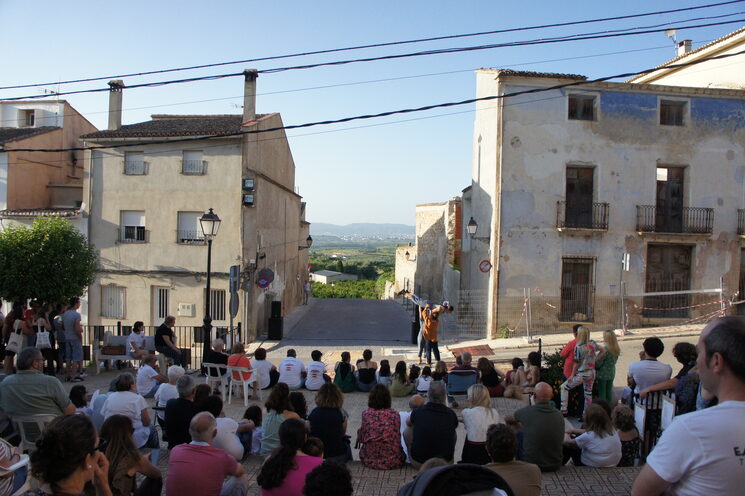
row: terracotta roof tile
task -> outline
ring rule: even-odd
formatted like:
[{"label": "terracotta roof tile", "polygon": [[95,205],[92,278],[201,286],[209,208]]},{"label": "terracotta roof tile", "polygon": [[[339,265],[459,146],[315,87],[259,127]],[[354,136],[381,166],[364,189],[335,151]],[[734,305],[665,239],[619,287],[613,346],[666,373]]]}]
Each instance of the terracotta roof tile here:
[{"label": "terracotta roof tile", "polygon": [[[118,130],[104,130],[84,135],[80,138],[94,140],[98,138],[152,137],[206,136],[239,132],[243,123],[242,115],[169,115],[157,114],[152,116],[152,120],[129,125],[124,125]],[[264,115],[257,115],[258,119]]]},{"label": "terracotta roof tile", "polygon": [[50,126],[42,126],[44,127],[26,128],[22,128],[0,127],[0,145],[10,142],[25,139],[30,137],[60,129],[60,127]]}]

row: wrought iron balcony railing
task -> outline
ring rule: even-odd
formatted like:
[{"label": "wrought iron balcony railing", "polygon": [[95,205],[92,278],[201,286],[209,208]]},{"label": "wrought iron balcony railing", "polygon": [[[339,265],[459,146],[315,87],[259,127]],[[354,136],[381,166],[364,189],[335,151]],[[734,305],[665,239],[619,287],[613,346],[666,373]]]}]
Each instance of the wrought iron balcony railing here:
[{"label": "wrought iron balcony railing", "polygon": [[644,232],[694,234],[711,234],[713,230],[714,208],[688,207],[660,209],[653,205],[637,205],[637,232]]},{"label": "wrought iron balcony railing", "polygon": [[591,204],[591,208],[577,208],[563,200],[557,202],[557,229],[577,229],[600,230],[608,230],[609,210],[609,204],[597,202]]}]

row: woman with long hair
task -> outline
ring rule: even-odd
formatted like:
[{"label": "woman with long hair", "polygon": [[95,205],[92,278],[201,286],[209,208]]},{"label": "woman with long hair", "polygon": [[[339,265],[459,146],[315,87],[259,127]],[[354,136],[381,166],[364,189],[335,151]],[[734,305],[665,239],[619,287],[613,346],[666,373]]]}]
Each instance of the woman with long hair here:
[{"label": "woman with long hair", "polygon": [[316,406],[307,417],[310,425],[310,435],[321,439],[324,445],[324,458],[343,463],[352,459],[351,448],[346,434],[348,414],[343,408],[344,396],[338,387],[332,383],[326,383],[319,389],[315,399]]},{"label": "woman with long hair", "polygon": [[406,364],[404,361],[398,361],[395,367],[389,388],[392,397],[401,397],[410,395],[414,387],[413,383],[409,381]]},{"label": "woman with long hair", "polygon": [[610,330],[606,330],[603,334],[605,352],[596,362],[596,380],[598,384],[598,396],[611,404],[613,403],[612,399],[613,385],[616,369],[616,364],[620,354],[620,349],[615,333]]},{"label": "woman with long hair", "polygon": [[333,383],[337,385],[341,391],[345,393],[354,392],[355,390],[356,379],[354,374],[355,368],[350,362],[352,360],[349,352],[346,351],[341,353],[341,361],[337,362],[334,369],[335,374]]},{"label": "woman with long hair", "polygon": [[500,423],[500,417],[498,412],[492,405],[488,389],[482,384],[474,384],[467,389],[467,398],[471,407],[463,409],[461,419],[466,429],[466,438],[463,448],[461,462],[485,465],[491,461],[486,448],[486,434],[490,425]]},{"label": "woman with long hair", "polygon": [[368,409],[362,412],[361,426],[357,432],[357,444],[360,448],[359,457],[363,465],[370,468],[382,470],[400,468],[406,460],[401,443],[400,424],[401,419],[399,413],[391,408],[391,396],[388,388],[381,384],[375,384],[368,396]]},{"label": "woman with long hair", "polygon": [[379,384],[383,384],[385,386],[389,386],[391,383],[391,371],[389,361],[386,359],[382,359],[380,362],[380,366],[378,371],[376,373],[376,379]]},{"label": "woman with long hair", "polygon": [[279,433],[280,425],[287,419],[299,419],[299,416],[293,411],[289,396],[290,391],[286,383],[279,382],[275,386],[265,404],[267,412],[262,423],[262,430],[261,447],[259,453],[262,457],[268,456],[274,450],[279,447],[280,443]]},{"label": "woman with long hair", "polygon": [[[576,345],[574,350],[573,367],[571,375],[561,386],[561,411],[565,416],[567,413],[569,391],[575,387],[581,384],[583,385],[585,402],[584,407],[586,411],[592,401],[592,391],[595,379],[595,363],[598,352],[598,345],[594,341],[590,339],[590,332],[587,327],[583,326],[578,330]],[[604,350],[600,350],[600,355],[604,354]]]},{"label": "woman with long hair", "polygon": [[263,464],[257,476],[257,483],[262,488],[261,492],[262,496],[303,496],[303,491],[306,475],[323,462],[322,458],[305,455],[302,450],[307,438],[307,433],[305,423],[298,419],[291,419],[283,421],[279,428],[279,448]]},{"label": "woman with long hair", "polygon": [[490,397],[502,397],[505,389],[502,383],[502,377],[489,359],[485,357],[480,357],[477,363],[477,367],[480,377],[479,382],[485,386],[488,390]]},{"label": "woman with long hair", "polygon": [[[111,489],[114,496],[155,496],[160,495],[162,487],[162,476],[160,470],[149,461],[147,457],[142,455],[132,441],[132,436],[134,431],[131,420],[123,415],[113,415],[104,421],[101,431],[101,438],[106,441],[105,454],[109,462],[108,478]],[[136,473],[142,473],[146,478],[137,488],[136,479]]]},{"label": "woman with long hair", "polygon": [[616,467],[622,458],[622,447],[620,438],[613,426],[610,418],[603,407],[597,404],[591,404],[585,409],[584,418],[584,429],[571,429],[566,432],[571,436],[564,443],[564,464],[571,458],[576,466],[609,467]]},{"label": "woman with long hair", "polygon": [[372,360],[372,351],[366,348],[363,352],[362,359],[357,361],[357,371],[355,375],[357,376],[356,386],[359,391],[365,392],[369,392],[377,382],[376,373],[378,366],[376,362]]}]

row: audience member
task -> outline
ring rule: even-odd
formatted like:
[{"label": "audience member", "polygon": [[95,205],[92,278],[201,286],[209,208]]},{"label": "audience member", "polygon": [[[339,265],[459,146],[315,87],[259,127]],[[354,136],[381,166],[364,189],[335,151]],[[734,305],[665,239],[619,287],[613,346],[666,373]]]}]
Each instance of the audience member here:
[{"label": "audience member", "polygon": [[138,394],[139,394],[145,398],[150,398],[154,397],[161,384],[168,382],[168,378],[160,373],[156,368],[157,366],[157,359],[155,355],[147,355],[144,359],[142,364],[137,373],[137,377],[136,381]]},{"label": "audience member", "polygon": [[411,427],[405,434],[406,441],[410,455],[412,468],[418,469],[423,462],[433,457],[440,457],[449,462],[453,461],[457,435],[458,419],[454,411],[446,406],[446,387],[444,383],[437,381],[430,384],[427,403],[412,412],[408,422]]},{"label": "audience member", "polygon": [[606,413],[609,418],[611,418],[612,414],[612,408],[609,403],[605,400],[599,397],[592,400],[592,404],[595,404],[601,407]]},{"label": "audience member", "polygon": [[[13,374],[16,369],[13,364],[16,354],[23,348],[22,337],[24,331],[28,326],[27,322],[22,318],[25,310],[25,303],[19,302],[14,302],[11,310],[5,317],[3,324],[3,343],[5,344],[4,355],[4,373],[7,375]],[[18,335],[14,338],[15,346],[11,346],[10,338],[13,333]]]},{"label": "audience member", "polygon": [[302,450],[306,455],[310,456],[314,456],[320,458],[324,458],[324,446],[323,441],[316,437],[307,437],[306,441],[303,446]]},{"label": "audience member", "polygon": [[263,413],[261,407],[254,405],[247,408],[243,415],[243,417],[239,424],[249,424],[249,422],[253,423],[254,427],[250,434],[245,432],[239,432],[239,438],[244,447],[244,457],[246,449],[252,454],[258,454],[261,446]]},{"label": "audience member", "polygon": [[485,467],[491,469],[502,477],[509,485],[516,496],[539,496],[541,492],[541,470],[537,465],[516,460],[517,450],[517,439],[512,429],[504,424],[497,423],[488,428],[486,436],[486,448],[491,460]]},{"label": "audience member", "polygon": [[36,444],[38,448],[30,454],[31,475],[43,484],[41,488],[30,491],[25,494],[40,496],[83,495],[87,483],[92,482],[93,492],[96,496],[112,496],[108,481],[109,462],[104,454],[98,450],[99,440],[92,422],[88,417],[80,415],[65,415],[55,419],[47,426]]},{"label": "audience member", "polygon": [[479,382],[487,388],[490,397],[502,397],[504,393],[504,385],[502,385],[502,379],[499,373],[495,368],[492,362],[487,357],[480,357],[477,363],[477,367],[480,377]]},{"label": "audience member", "polygon": [[435,381],[444,381],[447,385],[448,370],[447,365],[444,361],[440,360],[440,361],[436,362],[435,368],[432,374],[432,379]]},{"label": "audience member", "polygon": [[302,450],[307,438],[305,423],[298,419],[289,419],[281,423],[279,430],[280,447],[263,464],[257,476],[257,483],[262,489],[262,496],[302,496],[306,475],[323,462],[321,458],[314,457],[306,455]]},{"label": "audience member", "polygon": [[[212,347],[205,352],[203,362],[219,365],[228,365],[228,355],[225,351],[225,344],[223,340],[219,338],[217,338],[212,341]],[[223,387],[228,387],[229,377],[227,373],[227,368],[212,368],[208,370],[204,367],[203,367],[205,374],[214,377],[221,377]],[[250,368],[250,362],[247,368]],[[243,367],[246,365],[237,365]]]},{"label": "audience member", "polygon": [[672,374],[672,366],[659,362],[658,358],[664,351],[664,344],[658,337],[651,337],[644,340],[643,345],[643,349],[640,354],[641,360],[630,364],[628,371],[628,384],[632,389],[634,394],[638,394],[648,387],[669,380]]},{"label": "audience member", "polygon": [[318,350],[313,350],[311,353],[311,361],[307,364],[306,373],[305,388],[311,391],[317,391],[325,383],[330,381],[330,379],[326,373],[326,365],[321,361],[322,357],[322,352]]},{"label": "audience member", "polygon": [[292,406],[292,410],[298,415],[301,420],[307,420],[308,414],[308,410],[307,403],[305,397],[302,392],[296,391],[292,391],[289,396],[290,402]]},{"label": "audience member", "polygon": [[571,378],[574,365],[574,361],[575,355],[574,350],[576,346],[577,338],[579,330],[583,327],[581,324],[575,324],[572,329],[573,338],[564,346],[560,352],[560,356],[564,359],[563,372],[565,380]]},{"label": "audience member", "polygon": [[461,462],[483,465],[490,461],[486,448],[486,433],[490,425],[500,423],[499,411],[492,407],[489,391],[483,384],[476,384],[469,387],[467,393],[467,398],[471,408],[463,409],[461,415],[466,431],[466,437],[461,456]]},{"label": "audience member", "polygon": [[390,364],[387,359],[382,359],[380,362],[380,366],[378,371],[376,373],[376,382],[385,386],[390,386],[391,382],[391,373]]},{"label": "audience member", "polygon": [[[127,416],[117,414],[109,417],[105,420],[101,430],[101,438],[107,440],[104,452],[109,462],[108,481],[114,496],[129,496],[135,494],[139,496],[160,496],[162,488],[162,477],[160,469],[139,452],[132,439],[133,433],[133,423]],[[144,474],[144,481],[137,488],[136,477],[137,473]]]},{"label": "audience member", "polygon": [[645,496],[666,493],[681,495],[725,494],[730,495],[741,494],[745,485],[745,472],[743,468],[745,425],[742,420],[745,416],[745,318],[731,316],[719,318],[708,324],[701,333],[698,342],[697,366],[701,383],[718,398],[719,404],[703,410],[677,416],[665,430],[654,449],[647,457],[647,463],[635,481],[631,496]]},{"label": "audience member", "polygon": [[319,390],[315,399],[316,406],[307,417],[310,425],[310,435],[323,440],[325,458],[343,463],[352,459],[351,447],[346,434],[348,414],[343,408],[344,396],[339,388],[333,383],[323,384]]},{"label": "audience member", "polygon": [[[178,397],[178,391],[176,386],[178,379],[186,373],[182,366],[172,365],[167,370],[168,383],[162,384],[158,389],[154,397],[155,401],[157,407],[164,409],[167,404],[167,402]],[[162,422],[165,418],[164,410],[156,410],[156,415]]]},{"label": "audience member", "polygon": [[41,414],[61,415],[74,413],[76,409],[75,405],[71,402],[62,384],[57,378],[43,374],[44,360],[42,353],[36,348],[32,347],[22,348],[18,354],[17,365],[18,369],[17,373],[7,376],[0,384],[0,409],[10,417],[19,416],[29,416]]},{"label": "audience member", "polygon": [[526,373],[524,367],[524,363],[522,359],[518,357],[516,357],[511,360],[512,369],[505,374],[505,389],[503,396],[506,398],[522,399],[522,385],[526,380]]},{"label": "audience member", "polygon": [[429,386],[432,381],[432,375],[430,366],[424,366],[421,375],[413,381],[416,385],[416,391],[419,393],[427,393],[429,390]]},{"label": "audience member", "polygon": [[202,408],[213,415],[216,420],[217,433],[211,444],[215,447],[222,449],[232,456],[239,462],[244,458],[245,450],[244,446],[239,438],[239,434],[243,432],[251,432],[254,426],[252,422],[247,422],[240,424],[231,418],[225,416],[223,410],[223,402],[220,396],[214,395],[210,395],[202,404]]},{"label": "audience member", "polygon": [[550,402],[553,396],[553,391],[550,385],[544,382],[540,382],[535,386],[534,405],[524,407],[516,411],[513,418],[509,416],[505,419],[509,425],[517,421],[517,428],[522,432],[522,446],[524,454],[524,461],[535,464],[544,472],[559,470],[562,464],[562,448],[564,437],[565,424],[563,416]]},{"label": "audience member", "polygon": [[417,394],[412,396],[409,400],[409,411],[398,411],[400,419],[400,442],[406,458],[406,463],[411,463],[410,455],[407,444],[406,445],[405,434],[407,428],[410,430],[408,422],[412,411],[424,405],[426,401],[423,396]]},{"label": "audience member", "polygon": [[87,393],[85,386],[79,384],[72,387],[69,394],[69,398],[70,400],[76,408],[75,413],[80,414],[87,415],[88,417],[92,417],[92,411],[88,404],[86,397]]},{"label": "audience member", "polygon": [[271,388],[278,382],[279,376],[276,366],[266,359],[267,354],[266,349],[260,347],[255,350],[253,360],[253,366],[256,373],[260,389],[265,390]]},{"label": "audience member", "polygon": [[144,323],[141,321],[136,321],[133,325],[132,330],[127,338],[127,351],[130,357],[140,360],[142,360],[151,353],[146,348],[146,338],[143,331],[144,327]]},{"label": "audience member", "polygon": [[289,399],[289,390],[288,385],[282,382],[278,382],[274,387],[268,399],[266,400],[265,405],[267,412],[262,423],[262,430],[261,445],[259,453],[261,457],[265,457],[271,454],[280,444],[279,432],[281,424],[288,419],[296,419],[300,420],[299,416],[292,410],[292,406]]},{"label": "audience member", "polygon": [[412,364],[409,369],[409,377],[408,375],[409,380],[412,384],[414,386],[414,390],[416,390],[416,386],[418,378],[419,378],[421,369],[418,365],[414,364]]},{"label": "audience member", "polygon": [[584,411],[584,429],[571,429],[567,431],[570,437],[563,442],[565,446],[563,460],[565,464],[571,458],[575,466],[610,467],[617,466],[622,457],[622,450],[620,438],[613,426],[610,418],[603,407],[597,404],[590,404]]},{"label": "audience member", "polygon": [[393,397],[402,397],[410,395],[414,387],[414,385],[409,381],[407,373],[406,363],[403,361],[398,361],[395,367],[394,374],[393,374],[389,388],[390,392]]},{"label": "audience member", "polygon": [[459,355],[463,364],[457,364],[450,370],[455,371],[464,371],[469,370],[478,372],[477,368],[472,366],[472,356],[470,352],[466,351]]},{"label": "audience member", "polygon": [[221,449],[210,446],[217,434],[216,420],[210,412],[200,412],[191,419],[189,426],[190,437],[192,441],[188,444],[181,444],[172,449],[169,458],[166,488],[166,496],[182,496],[188,494],[204,496],[211,496],[247,494],[249,486],[249,481],[244,475],[243,467],[236,460]]},{"label": "audience member", "polygon": [[376,383],[376,373],[378,366],[376,362],[372,360],[372,351],[366,348],[363,352],[362,359],[357,361],[356,382],[357,389],[362,392],[369,392]]},{"label": "audience member", "polygon": [[349,469],[343,464],[326,460],[306,475],[305,484],[303,491],[303,496],[351,496],[353,492],[352,478]]},{"label": "audience member", "polygon": [[[592,401],[592,392],[595,379],[595,361],[598,355],[598,346],[594,341],[590,339],[590,330],[582,325],[577,334],[576,345],[574,349],[574,365],[571,375],[561,386],[561,410],[562,414],[566,415],[568,410],[569,391],[580,384],[583,385],[584,393],[584,407],[586,410]],[[604,350],[600,350],[600,356],[604,355]]]},{"label": "audience member", "polygon": [[[650,385],[640,390],[639,393],[640,398],[645,399],[650,392],[667,390],[672,389],[676,389],[679,380],[690,374],[692,370],[694,370],[696,366],[697,353],[695,345],[685,342],[678,342],[673,348],[673,355],[682,366],[677,375],[665,381]],[[682,413],[686,413],[693,410],[689,407]],[[678,399],[676,394],[676,401]]]},{"label": "audience member", "polygon": [[287,349],[287,356],[279,365],[279,382],[285,383],[289,389],[293,390],[302,388],[304,384],[304,378],[306,374],[306,370],[303,362],[296,358],[296,351],[293,349]]},{"label": "audience member", "polygon": [[523,383],[523,387],[527,387],[531,388],[535,386],[540,380],[540,375],[541,357],[540,352],[534,351],[529,353],[527,358],[528,364],[528,368],[526,372],[525,382]]},{"label": "audience member", "polygon": [[337,385],[342,392],[347,393],[355,391],[356,380],[354,373],[355,367],[350,363],[351,357],[349,352],[346,351],[341,353],[341,360],[335,364],[334,371],[335,375],[333,381],[333,383]]},{"label": "audience member", "polygon": [[77,310],[80,308],[81,302],[79,297],[72,297],[69,306],[62,316],[62,320],[65,336],[65,356],[67,360],[67,381],[78,382],[83,380],[86,375],[83,366],[83,348],[82,341],[83,329],[81,323],[82,318],[80,314]]},{"label": "audience member", "polygon": [[205,411],[203,405],[205,401],[208,397],[212,395],[212,388],[208,384],[200,383],[195,386],[194,396],[193,400],[194,404],[198,406],[199,411]]},{"label": "audience member", "polygon": [[634,466],[636,460],[640,454],[640,441],[639,432],[635,424],[634,413],[629,407],[623,404],[618,404],[612,411],[611,419],[614,427],[621,441],[621,450],[622,456],[617,466],[625,467]]},{"label": "audience member", "polygon": [[610,330],[605,330],[603,334],[605,352],[597,360],[595,365],[596,369],[596,380],[598,387],[598,396],[610,404],[613,403],[613,384],[615,377],[617,361],[620,355],[620,349],[615,333]]},{"label": "audience member", "polygon": [[172,399],[166,403],[165,412],[165,430],[167,438],[169,451],[178,445],[191,442],[191,438],[189,432],[190,423],[193,417],[200,411],[198,406],[193,402],[194,398],[196,385],[194,379],[189,375],[184,375],[177,380],[176,385],[178,394],[178,398]]},{"label": "audience member", "polygon": [[156,350],[174,361],[175,365],[185,366],[181,350],[176,345],[176,338],[173,329],[175,326],[176,319],[172,316],[167,316],[164,321],[156,330],[154,339],[154,343]]},{"label": "audience member", "polygon": [[[246,369],[253,370],[250,359],[247,357],[244,344],[240,342],[236,342],[231,349],[231,354],[227,360],[227,365],[231,367],[238,367]],[[232,371],[231,379],[234,381],[247,380],[251,379],[252,372],[244,372]],[[258,385],[257,381],[253,381],[253,399],[258,398]],[[229,387],[233,387],[231,384]]]},{"label": "audience member", "polygon": [[399,413],[391,408],[391,396],[388,388],[381,384],[376,384],[371,390],[368,396],[368,409],[363,411],[361,425],[357,432],[357,447],[360,447],[359,458],[363,465],[370,468],[384,470],[402,467],[405,457],[401,443],[400,417]]}]

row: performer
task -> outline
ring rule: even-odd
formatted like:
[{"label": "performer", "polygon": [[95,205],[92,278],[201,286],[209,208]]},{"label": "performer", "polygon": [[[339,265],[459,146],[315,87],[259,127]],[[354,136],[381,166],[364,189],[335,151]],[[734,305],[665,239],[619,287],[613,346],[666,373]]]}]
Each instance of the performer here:
[{"label": "performer", "polygon": [[450,314],[454,311],[454,307],[446,300],[441,303],[443,304],[437,304],[430,300],[426,300],[406,290],[403,290],[397,294],[407,297],[416,305],[420,308],[419,317],[419,332],[417,337],[418,353],[418,361],[420,365],[423,363],[422,358],[425,346],[425,340],[423,338],[423,330],[425,326],[425,323],[421,313],[424,309],[428,313],[436,310],[440,314]]}]

